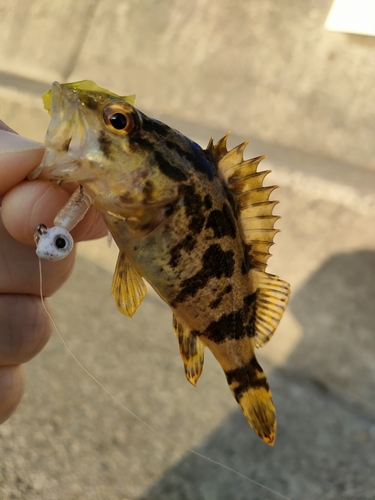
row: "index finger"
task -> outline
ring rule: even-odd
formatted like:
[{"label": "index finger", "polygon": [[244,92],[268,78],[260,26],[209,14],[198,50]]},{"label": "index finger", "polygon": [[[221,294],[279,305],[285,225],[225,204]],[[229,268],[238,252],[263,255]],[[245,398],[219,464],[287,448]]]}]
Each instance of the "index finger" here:
[{"label": "index finger", "polygon": [[4,130],[3,127],[0,131],[0,197],[2,196],[12,188],[26,178],[41,162],[45,148],[44,144],[28,139],[22,137],[15,133],[10,131],[12,129]]}]

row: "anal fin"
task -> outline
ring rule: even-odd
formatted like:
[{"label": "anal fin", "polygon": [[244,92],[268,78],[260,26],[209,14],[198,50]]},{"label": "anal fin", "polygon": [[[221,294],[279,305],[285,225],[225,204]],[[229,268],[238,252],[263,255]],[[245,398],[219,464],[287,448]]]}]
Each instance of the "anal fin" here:
[{"label": "anal fin", "polygon": [[124,252],[120,251],[117,261],[112,284],[111,293],[115,299],[118,308],[125,316],[132,317],[146,294],[147,288],[142,278],[136,270],[131,265]]},{"label": "anal fin", "polygon": [[184,321],[179,318],[174,314],[173,317],[173,328],[178,339],[181,357],[183,361],[185,372],[185,376],[190,383],[195,386],[203,370],[204,356],[204,351],[205,345],[199,337],[191,333],[191,329],[186,325]]},{"label": "anal fin", "polygon": [[287,305],[290,292],[290,284],[282,280],[277,276],[260,271],[252,270],[251,274],[254,284],[257,289],[256,307],[255,316],[255,343],[256,347],[260,347],[267,343],[272,336],[280,321]]}]

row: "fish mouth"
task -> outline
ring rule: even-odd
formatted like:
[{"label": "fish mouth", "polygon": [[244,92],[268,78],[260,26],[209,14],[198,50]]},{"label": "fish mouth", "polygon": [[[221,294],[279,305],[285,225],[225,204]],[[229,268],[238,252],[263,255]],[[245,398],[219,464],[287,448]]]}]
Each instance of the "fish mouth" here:
[{"label": "fish mouth", "polygon": [[88,169],[85,174],[85,164],[91,166],[89,161],[86,158],[78,159],[68,154],[62,156],[54,150],[46,148],[42,161],[38,167],[28,176],[28,180],[35,180],[35,179],[55,182],[59,184],[74,181],[79,182],[88,181],[94,178],[93,173],[90,173]]},{"label": "fish mouth", "polygon": [[75,89],[63,87],[57,82],[53,82],[51,92],[51,120],[45,138],[46,149],[41,163],[29,176],[29,180],[39,179],[57,182],[82,181],[94,177],[90,167],[92,163],[88,153],[97,143],[98,132],[88,125],[82,112],[78,93]]}]

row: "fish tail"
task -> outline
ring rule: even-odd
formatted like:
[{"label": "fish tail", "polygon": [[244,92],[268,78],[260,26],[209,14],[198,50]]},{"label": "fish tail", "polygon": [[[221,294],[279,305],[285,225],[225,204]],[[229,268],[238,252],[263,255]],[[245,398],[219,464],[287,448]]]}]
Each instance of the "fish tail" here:
[{"label": "fish tail", "polygon": [[224,369],[228,384],[245,417],[250,425],[258,436],[270,445],[273,445],[276,433],[276,414],[268,382],[266,376],[254,355],[249,362],[241,366],[234,369]]}]

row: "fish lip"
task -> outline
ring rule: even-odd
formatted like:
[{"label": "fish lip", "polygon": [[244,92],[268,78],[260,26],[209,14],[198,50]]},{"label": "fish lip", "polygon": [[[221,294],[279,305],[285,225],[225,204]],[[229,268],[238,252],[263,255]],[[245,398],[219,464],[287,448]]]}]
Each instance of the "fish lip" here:
[{"label": "fish lip", "polygon": [[61,183],[72,181],[86,181],[94,178],[91,168],[87,168],[92,161],[88,161],[85,154],[86,146],[92,139],[91,130],[80,111],[79,100],[79,93],[74,89],[66,88],[56,81],[52,83],[51,94],[51,119],[45,138],[46,149],[41,162],[37,168],[29,174],[28,179],[32,180],[36,179],[54,181]]}]

